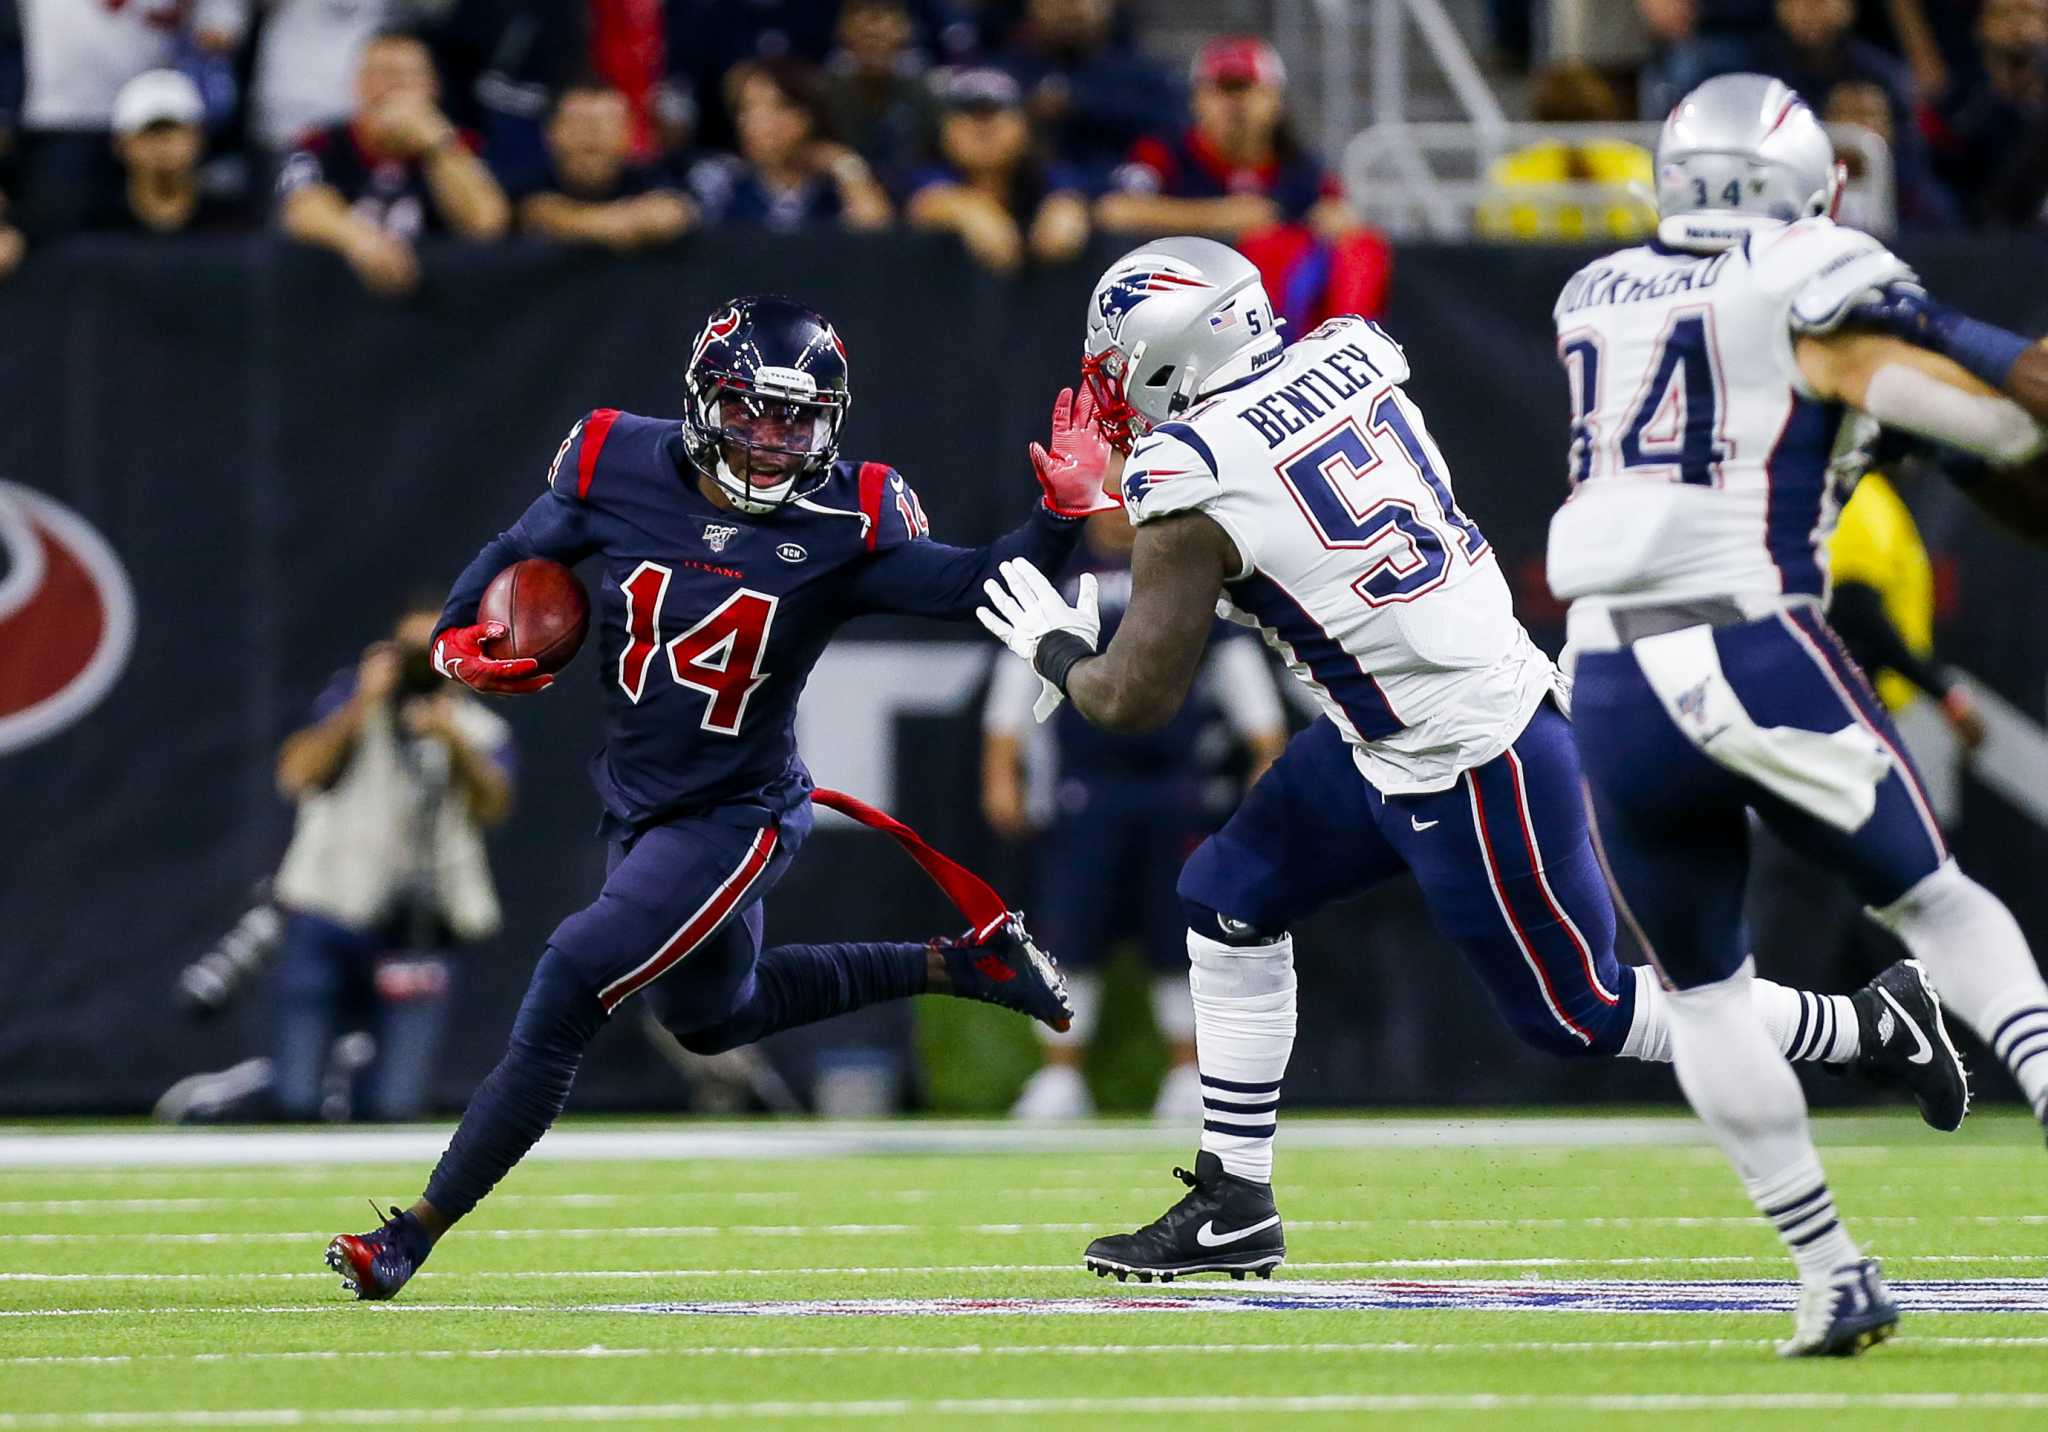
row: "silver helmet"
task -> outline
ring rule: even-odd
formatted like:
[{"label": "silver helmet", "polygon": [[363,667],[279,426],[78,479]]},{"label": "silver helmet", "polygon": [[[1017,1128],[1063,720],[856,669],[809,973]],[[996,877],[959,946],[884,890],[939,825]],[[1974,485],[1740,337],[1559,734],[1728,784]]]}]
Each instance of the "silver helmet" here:
[{"label": "silver helmet", "polygon": [[1660,234],[1666,242],[1696,245],[1722,239],[1732,243],[1760,223],[1784,223],[1835,211],[1843,175],[1823,126],[1799,95],[1780,80],[1757,74],[1729,74],[1709,80],[1682,98],[1663,125],[1656,156]]},{"label": "silver helmet", "polygon": [[1098,423],[1109,442],[1125,452],[1144,432],[1190,408],[1201,395],[1277,359],[1282,347],[1271,303],[1255,266],[1237,251],[1210,239],[1183,236],[1163,239],[1134,249],[1112,264],[1097,283],[1088,304],[1083,375],[1098,404]]}]

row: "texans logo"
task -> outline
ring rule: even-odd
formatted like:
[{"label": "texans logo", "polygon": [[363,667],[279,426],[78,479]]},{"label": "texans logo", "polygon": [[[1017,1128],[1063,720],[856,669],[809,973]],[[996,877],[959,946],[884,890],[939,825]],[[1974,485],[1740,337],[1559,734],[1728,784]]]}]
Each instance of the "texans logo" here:
[{"label": "texans logo", "polygon": [[78,720],[107,694],[124,670],[132,649],[136,614],[132,589],[119,559],[102,536],[79,515],[46,496],[16,484],[0,481],[0,640],[0,754],[30,746]]},{"label": "texans logo", "polygon": [[741,318],[737,308],[729,308],[723,314],[713,318],[708,322],[693,351],[692,363],[694,364],[712,342],[730,337],[740,326]]}]

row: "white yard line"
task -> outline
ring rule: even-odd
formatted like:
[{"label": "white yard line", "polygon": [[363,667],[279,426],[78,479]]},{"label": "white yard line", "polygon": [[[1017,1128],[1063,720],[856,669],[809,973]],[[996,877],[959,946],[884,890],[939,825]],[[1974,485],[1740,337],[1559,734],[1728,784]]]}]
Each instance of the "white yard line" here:
[{"label": "white yard line", "polygon": [[[487,1228],[464,1230],[463,1241],[639,1240],[706,1237],[921,1236],[944,1230],[996,1236],[1100,1232],[1111,1219],[1090,1222],[948,1223],[719,1224]],[[1721,1216],[1598,1216],[1579,1218],[1390,1218],[1287,1221],[1290,1231],[1368,1231],[1378,1229],[1444,1230],[1487,1230],[1768,1228],[1768,1224],[1756,1215]],[[0,1244],[49,1245],[124,1243],[155,1244],[289,1244],[331,1238],[335,1228],[288,1231],[124,1232],[0,1232]],[[1857,1215],[1859,1225],[1913,1226],[1931,1224],[2001,1227],[2048,1225],[2048,1215]]]},{"label": "white yard line", "polygon": [[[635,1130],[555,1130],[528,1154],[526,1162],[643,1160],[800,1159],[866,1154],[1038,1154],[1183,1152],[1190,1136],[1173,1124],[1089,1123],[1052,1127],[997,1123],[906,1123],[901,1121],[669,1127]],[[453,1126],[376,1129],[224,1131],[159,1130],[126,1132],[0,1135],[0,1173],[37,1168],[117,1165],[124,1168],[344,1164],[433,1160],[444,1150]],[[1701,1126],[1690,1117],[1659,1117],[1483,1119],[1290,1119],[1285,1133],[1289,1148],[1352,1150],[1696,1146],[1706,1142]]]},{"label": "white yard line", "polygon": [[299,1409],[286,1408],[209,1411],[96,1411],[0,1415],[0,1428],[239,1427],[321,1425],[431,1425],[554,1422],[632,1422],[828,1418],[911,1418],[941,1416],[1045,1417],[1102,1414],[1260,1414],[1547,1411],[1649,1415],[1752,1411],[1987,1411],[2048,1409],[2048,1394],[1940,1391],[1911,1393],[1601,1394],[1440,1394],[881,1399],[858,1401],[797,1400],[515,1406]]},{"label": "white yard line", "polygon": [[[768,1278],[793,1276],[888,1277],[934,1275],[1072,1273],[1077,1264],[1067,1261],[1052,1263],[998,1263],[959,1265],[884,1265],[576,1270],[467,1270],[455,1273],[421,1272],[414,1280],[607,1280],[640,1281],[679,1279]],[[1597,1267],[1618,1268],[1677,1266],[1780,1265],[1786,1261],[1781,1253],[1765,1255],[1687,1255],[1580,1258],[1542,1256],[1487,1258],[1445,1258],[1291,1261],[1285,1266],[1296,1271],[1412,1271]],[[189,1283],[331,1279],[332,1273],[287,1271],[221,1272],[160,1272],[136,1271],[64,1272],[0,1271],[0,1283]],[[1890,1254],[1890,1264],[2042,1264],[2043,1256],[2036,1254]]]},{"label": "white yard line", "polygon": [[[1164,1355],[1295,1355],[1326,1356],[1497,1353],[1550,1355],[1568,1353],[1752,1352],[1775,1345],[1773,1339],[1682,1338],[1609,1341],[1545,1340],[1446,1342],[1388,1341],[1279,1343],[1271,1342],[1197,1342],[1134,1344],[1014,1343],[929,1345],[877,1344],[621,1347],[598,1345],[559,1348],[385,1349],[274,1351],[207,1351],[182,1353],[0,1356],[0,1366],[26,1367],[208,1365],[261,1362],[579,1360],[671,1358],[791,1359],[795,1358],[1040,1356],[1073,1357]],[[1899,1345],[1965,1348],[2048,1348],[2048,1336],[1914,1336],[1900,1338]]]}]

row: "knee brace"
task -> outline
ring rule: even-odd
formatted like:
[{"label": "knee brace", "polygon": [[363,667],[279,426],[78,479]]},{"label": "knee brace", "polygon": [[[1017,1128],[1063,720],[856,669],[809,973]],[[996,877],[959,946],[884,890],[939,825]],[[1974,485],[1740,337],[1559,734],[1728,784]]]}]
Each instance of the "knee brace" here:
[{"label": "knee brace", "polygon": [[1208,906],[1184,898],[1181,903],[1185,920],[1191,935],[1198,935],[1212,942],[1232,947],[1246,947],[1268,945],[1289,938],[1285,932],[1275,935],[1260,931],[1255,925],[1224,914]]}]

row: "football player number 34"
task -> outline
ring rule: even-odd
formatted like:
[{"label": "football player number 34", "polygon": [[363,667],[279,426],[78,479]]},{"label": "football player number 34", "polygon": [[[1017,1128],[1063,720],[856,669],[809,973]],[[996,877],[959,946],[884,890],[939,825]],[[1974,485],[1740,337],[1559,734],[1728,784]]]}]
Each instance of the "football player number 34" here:
[{"label": "football player number 34", "polygon": [[660,627],[661,605],[673,575],[672,568],[651,561],[641,563],[623,584],[628,641],[619,658],[617,679],[621,687],[636,704],[643,697],[658,652],[664,652],[669,677],[677,684],[704,693],[708,698],[700,725],[706,732],[738,736],[750,696],[769,676],[762,668],[778,598],[746,588],[735,592],[694,626],[664,643]]}]

